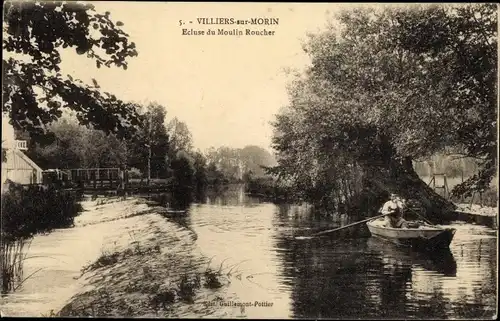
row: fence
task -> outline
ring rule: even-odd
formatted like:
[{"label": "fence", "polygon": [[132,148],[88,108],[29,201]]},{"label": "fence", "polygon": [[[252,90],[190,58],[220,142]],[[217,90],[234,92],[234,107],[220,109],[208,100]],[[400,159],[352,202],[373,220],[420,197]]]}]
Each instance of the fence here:
[{"label": "fence", "polygon": [[[441,190],[442,192],[442,196],[447,199],[449,199],[451,195],[450,194],[450,190],[448,186],[448,183],[446,174],[442,173],[437,173],[433,174],[431,179],[429,183],[427,184],[430,186],[437,192],[437,190]],[[442,185],[437,185],[436,180],[437,177],[442,177]]]},{"label": "fence", "polygon": [[95,189],[99,188],[104,189],[115,189],[122,185],[126,183],[127,176],[125,172],[118,168],[79,168],[69,170],[69,176],[71,181],[75,183],[81,187],[91,187]]}]

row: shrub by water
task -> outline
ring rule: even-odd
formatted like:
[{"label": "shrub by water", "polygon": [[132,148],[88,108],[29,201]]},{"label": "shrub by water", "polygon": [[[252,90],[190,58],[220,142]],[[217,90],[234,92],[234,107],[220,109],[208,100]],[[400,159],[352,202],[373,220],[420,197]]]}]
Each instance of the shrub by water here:
[{"label": "shrub by water", "polygon": [[41,233],[47,233],[57,228],[63,228],[72,226],[75,218],[82,210],[78,197],[70,192],[58,190],[50,187],[25,186],[10,182],[6,191],[1,195],[2,217],[1,230],[2,236],[1,251],[2,293],[12,292],[23,283],[23,265],[28,247],[34,235]]}]

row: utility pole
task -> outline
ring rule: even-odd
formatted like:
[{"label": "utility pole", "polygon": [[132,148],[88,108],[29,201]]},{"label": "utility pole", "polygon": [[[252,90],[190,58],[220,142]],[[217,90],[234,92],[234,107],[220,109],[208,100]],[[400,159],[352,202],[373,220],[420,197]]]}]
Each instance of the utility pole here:
[{"label": "utility pole", "polygon": [[148,144],[148,162],[147,166],[148,170],[147,179],[147,183],[148,187],[150,185],[151,173],[151,146],[152,145]]},{"label": "utility pole", "polygon": [[148,139],[149,141],[147,145],[148,149],[148,154],[147,173],[147,183],[148,187],[150,185],[151,175],[151,128],[152,116],[150,111],[149,116],[149,120]]}]

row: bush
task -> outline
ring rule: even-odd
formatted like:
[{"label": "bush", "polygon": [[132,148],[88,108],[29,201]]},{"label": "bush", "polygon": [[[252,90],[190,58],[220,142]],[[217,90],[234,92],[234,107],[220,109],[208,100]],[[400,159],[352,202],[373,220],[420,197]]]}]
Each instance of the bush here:
[{"label": "bush", "polygon": [[39,233],[47,233],[56,228],[62,228],[72,226],[75,218],[83,209],[78,202],[78,196],[64,191],[59,191],[52,188],[41,188],[37,186],[30,186],[26,187],[10,182],[7,191],[1,195],[2,217],[1,229],[2,241],[2,259],[1,263],[2,273],[2,292],[8,292],[16,289],[15,282],[22,282],[22,264],[25,246],[33,236]]},{"label": "bush", "polygon": [[259,196],[263,196],[269,198],[277,200],[285,200],[290,198],[291,192],[289,188],[282,186],[278,183],[271,177],[264,177],[254,178],[246,177],[245,192],[251,195]]},{"label": "bush", "polygon": [[75,217],[81,212],[82,208],[78,201],[78,196],[65,191],[57,190],[53,188],[41,188],[37,186],[32,186],[26,187],[16,184],[10,184],[8,191],[2,195],[2,222],[1,229],[3,241],[6,241],[30,238],[36,234],[49,232],[54,229],[68,227],[72,225]]},{"label": "bush", "polygon": [[134,179],[141,178],[143,177],[143,173],[137,168],[133,168],[135,167],[128,169],[128,174],[130,179]]}]

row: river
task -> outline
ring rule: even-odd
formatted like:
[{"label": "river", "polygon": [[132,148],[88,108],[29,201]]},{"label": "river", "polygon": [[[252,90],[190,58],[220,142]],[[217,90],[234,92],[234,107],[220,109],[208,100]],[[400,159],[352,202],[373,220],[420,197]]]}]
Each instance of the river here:
[{"label": "river", "polygon": [[[28,272],[43,267],[43,271],[28,280],[25,285],[17,294],[3,299],[2,308],[8,315],[40,316],[40,311],[58,310],[78,289],[81,281],[76,281],[80,269],[88,260],[97,258],[104,244],[115,243],[121,239],[129,240],[128,231],[138,230],[141,225],[147,231],[146,221],[174,233],[179,241],[185,239],[190,248],[211,259],[210,265],[229,274],[231,282],[215,293],[219,299],[209,310],[213,317],[250,318],[405,318],[436,318],[453,319],[490,318],[496,314],[497,254],[497,231],[484,226],[454,222],[450,225],[458,229],[449,251],[434,255],[420,254],[371,238],[364,224],[337,232],[325,237],[305,239],[298,237],[349,223],[345,217],[328,219],[320,218],[310,206],[268,203],[245,195],[242,188],[232,188],[221,193],[208,193],[200,202],[191,204],[187,215],[176,215],[165,218],[154,214],[129,217],[127,213],[138,207],[133,200],[92,212],[84,212],[77,220],[75,228],[61,230],[35,238],[30,251],[32,255],[45,257],[26,261]],[[180,317],[198,317],[192,312],[180,313]],[[69,263],[56,263],[59,256]],[[250,303],[245,309],[235,305]]]},{"label": "river", "polygon": [[319,230],[339,226],[339,221],[316,218],[310,206],[277,205],[246,196],[241,190],[226,191],[223,195],[208,196],[204,203],[192,205],[189,215],[182,219],[182,224],[196,233],[198,246],[205,255],[213,258],[214,266],[225,259],[224,264],[240,263],[234,275],[242,274],[229,285],[227,298],[240,302],[266,301],[273,306],[248,307],[243,311],[236,311],[234,316],[242,315],[253,318],[394,318],[467,318],[490,317],[496,313],[497,238],[495,230],[486,227],[456,222],[451,225],[458,229],[449,251],[436,255],[424,255],[405,250],[370,237],[364,226],[326,237],[307,239],[295,238]]}]

